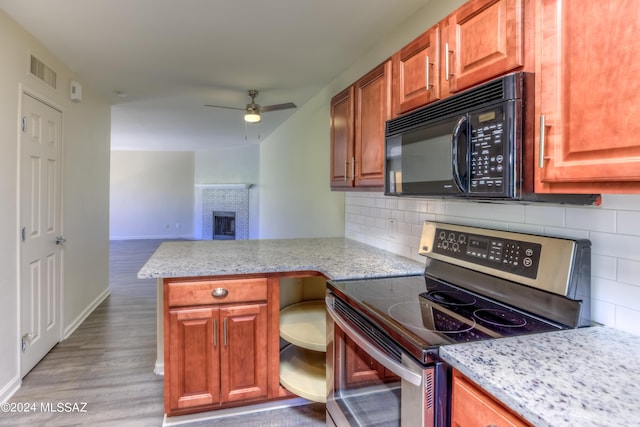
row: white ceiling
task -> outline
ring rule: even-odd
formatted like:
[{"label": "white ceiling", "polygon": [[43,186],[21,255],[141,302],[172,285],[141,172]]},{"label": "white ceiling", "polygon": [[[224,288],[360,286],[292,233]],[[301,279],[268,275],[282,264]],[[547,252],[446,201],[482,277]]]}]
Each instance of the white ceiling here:
[{"label": "white ceiling", "polygon": [[[263,113],[261,124],[245,126],[241,111],[204,107],[211,104],[243,108],[249,100],[247,89],[260,90],[256,103],[266,105],[293,102],[299,107],[376,44],[384,35],[426,4],[430,0],[0,0],[0,7],[30,32],[85,82],[102,93],[112,104],[112,148],[150,150],[204,150],[249,144],[265,138],[296,110]],[[117,91],[127,94],[126,98],[117,97]]]}]

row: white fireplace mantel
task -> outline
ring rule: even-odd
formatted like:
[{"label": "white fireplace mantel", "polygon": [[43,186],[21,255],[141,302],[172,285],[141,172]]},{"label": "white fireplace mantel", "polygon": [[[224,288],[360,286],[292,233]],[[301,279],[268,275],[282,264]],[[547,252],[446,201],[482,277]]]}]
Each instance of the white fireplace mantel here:
[{"label": "white fireplace mantel", "polygon": [[194,186],[198,189],[247,189],[251,188],[254,184],[246,183],[236,183],[238,184],[231,183],[226,184],[197,184]]}]

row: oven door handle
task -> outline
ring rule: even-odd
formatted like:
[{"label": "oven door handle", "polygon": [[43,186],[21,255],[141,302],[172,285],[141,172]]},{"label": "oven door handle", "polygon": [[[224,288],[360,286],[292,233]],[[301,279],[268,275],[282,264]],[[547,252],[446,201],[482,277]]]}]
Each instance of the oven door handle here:
[{"label": "oven door handle", "polygon": [[366,352],[385,367],[401,378],[416,386],[422,385],[422,375],[415,373],[400,363],[388,356],[371,343],[346,322],[342,318],[333,308],[331,297],[326,297],[327,311],[336,324],[359,346]]}]

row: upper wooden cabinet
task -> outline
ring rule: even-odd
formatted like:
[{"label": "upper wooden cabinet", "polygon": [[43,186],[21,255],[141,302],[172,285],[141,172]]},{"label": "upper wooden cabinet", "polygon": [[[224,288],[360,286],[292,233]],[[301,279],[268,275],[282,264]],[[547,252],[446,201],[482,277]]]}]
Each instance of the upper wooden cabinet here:
[{"label": "upper wooden cabinet", "polygon": [[353,114],[354,106],[354,86],[350,86],[333,97],[331,101],[330,111],[331,117],[331,163],[330,182],[331,188],[347,188],[353,185],[349,172],[350,163],[353,158],[354,142],[354,118]]},{"label": "upper wooden cabinet", "polygon": [[536,152],[536,193],[627,193],[640,191],[640,141],[634,136],[640,132],[640,123],[635,114],[640,108],[640,41],[640,3],[636,0],[623,0],[590,3],[588,7],[580,0],[536,0],[536,105],[535,140],[538,145]]},{"label": "upper wooden cabinet", "polygon": [[387,60],[372,70],[351,86],[332,98],[331,107],[331,188],[338,189],[358,187],[382,189],[384,182],[384,146],[385,122],[391,118],[391,61]]},{"label": "upper wooden cabinet", "polygon": [[400,114],[437,100],[441,98],[440,47],[440,27],[436,25],[418,37],[392,56],[393,91],[394,113]]},{"label": "upper wooden cabinet", "polygon": [[392,56],[393,66],[393,86],[394,114],[401,114],[440,99],[445,98],[451,94],[512,71],[533,68],[528,44],[525,36],[527,20],[533,22],[532,8],[529,0],[471,0],[412,41]]},{"label": "upper wooden cabinet", "polygon": [[449,92],[456,92],[510,71],[520,69],[525,65],[524,24],[525,19],[524,0],[472,0],[459,8],[443,21],[443,53],[442,62],[445,84]]}]

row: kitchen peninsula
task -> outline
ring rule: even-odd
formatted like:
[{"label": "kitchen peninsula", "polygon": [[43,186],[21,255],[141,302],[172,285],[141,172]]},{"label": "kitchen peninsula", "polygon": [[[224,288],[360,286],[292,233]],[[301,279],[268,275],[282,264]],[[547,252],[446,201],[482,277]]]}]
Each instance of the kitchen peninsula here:
[{"label": "kitchen peninsula", "polygon": [[[155,372],[165,374],[165,412],[170,416],[257,403],[295,396],[279,384],[280,339],[279,334],[280,311],[282,307],[281,288],[294,280],[299,287],[306,288],[306,279],[318,278],[323,293],[325,279],[343,280],[424,274],[424,264],[353,240],[342,238],[308,238],[298,239],[164,242],[137,274],[139,278],[156,278],[158,288],[157,358]],[[324,366],[323,357],[312,366]],[[316,290],[314,299],[323,298]]]}]

